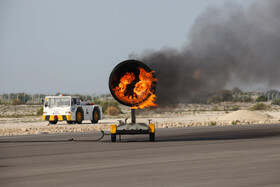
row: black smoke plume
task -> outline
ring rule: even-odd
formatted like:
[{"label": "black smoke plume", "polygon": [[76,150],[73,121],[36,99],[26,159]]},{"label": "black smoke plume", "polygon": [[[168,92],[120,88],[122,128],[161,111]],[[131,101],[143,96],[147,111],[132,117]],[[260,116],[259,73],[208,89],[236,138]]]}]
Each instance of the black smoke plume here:
[{"label": "black smoke plume", "polygon": [[257,1],[246,8],[232,3],[225,3],[222,8],[212,7],[208,7],[196,20],[192,28],[188,37],[188,42],[180,49],[165,48],[159,51],[149,51],[139,55],[134,54],[130,56],[146,63],[155,71],[158,79],[157,89],[158,105],[168,104],[172,104],[189,101],[193,96],[206,95],[212,92],[226,88],[231,88],[235,86],[252,89],[255,87],[268,88],[275,87],[280,85],[280,0],[267,0],[265,1]]}]

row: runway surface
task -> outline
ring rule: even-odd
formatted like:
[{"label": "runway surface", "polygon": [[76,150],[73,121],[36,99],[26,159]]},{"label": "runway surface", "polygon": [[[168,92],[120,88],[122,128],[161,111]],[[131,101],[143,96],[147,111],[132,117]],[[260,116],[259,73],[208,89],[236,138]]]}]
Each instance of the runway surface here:
[{"label": "runway surface", "polygon": [[[110,143],[110,136],[106,136],[99,142],[93,141],[102,135],[96,132],[90,133],[68,134],[49,134],[7,137],[0,137],[0,186],[280,186],[280,124],[273,125],[260,125],[212,127],[197,127],[166,129],[156,129],[156,142],[148,142],[148,135],[122,136],[122,142]],[[75,141],[68,141],[71,137]]]}]

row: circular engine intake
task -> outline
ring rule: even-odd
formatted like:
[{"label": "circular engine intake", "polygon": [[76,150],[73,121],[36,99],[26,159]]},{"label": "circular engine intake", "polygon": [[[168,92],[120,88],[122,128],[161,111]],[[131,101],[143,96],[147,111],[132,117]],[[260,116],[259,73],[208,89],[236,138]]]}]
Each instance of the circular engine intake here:
[{"label": "circular engine intake", "polygon": [[153,103],[156,97],[154,94],[156,87],[156,83],[157,79],[155,77],[154,73],[147,65],[142,62],[135,60],[127,60],[118,64],[112,71],[109,78],[109,88],[112,95],[118,102],[124,105],[132,107],[138,107],[142,104],[150,100],[151,104],[147,104],[143,107],[153,106],[157,106]]}]

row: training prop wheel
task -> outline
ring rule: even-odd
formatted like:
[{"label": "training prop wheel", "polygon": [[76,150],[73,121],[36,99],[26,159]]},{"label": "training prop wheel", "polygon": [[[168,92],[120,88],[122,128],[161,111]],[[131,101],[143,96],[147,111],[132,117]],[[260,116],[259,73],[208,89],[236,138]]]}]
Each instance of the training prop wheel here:
[{"label": "training prop wheel", "polygon": [[149,136],[149,140],[151,141],[155,141],[155,133],[150,133]]},{"label": "training prop wheel", "polygon": [[116,142],[116,134],[111,134],[111,142]]}]

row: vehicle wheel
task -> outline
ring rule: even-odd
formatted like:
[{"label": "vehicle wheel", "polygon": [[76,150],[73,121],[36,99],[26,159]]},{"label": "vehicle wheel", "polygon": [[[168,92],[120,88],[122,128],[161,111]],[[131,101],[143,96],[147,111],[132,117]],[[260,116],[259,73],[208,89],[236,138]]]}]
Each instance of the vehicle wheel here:
[{"label": "vehicle wheel", "polygon": [[77,124],[81,124],[83,119],[83,115],[81,110],[78,110],[76,113],[76,122]]},{"label": "vehicle wheel", "polygon": [[111,134],[111,142],[116,142],[116,134]]},{"label": "vehicle wheel", "polygon": [[90,121],[93,123],[98,123],[99,117],[99,113],[98,109],[94,109],[93,112],[92,116],[93,114],[93,120]]},{"label": "vehicle wheel", "polygon": [[149,140],[151,141],[155,141],[155,133],[150,133],[149,136]]},{"label": "vehicle wheel", "polygon": [[57,120],[55,121],[49,121],[50,124],[57,124],[58,121]]},{"label": "vehicle wheel", "polygon": [[67,121],[67,124],[74,124],[74,121]]}]

